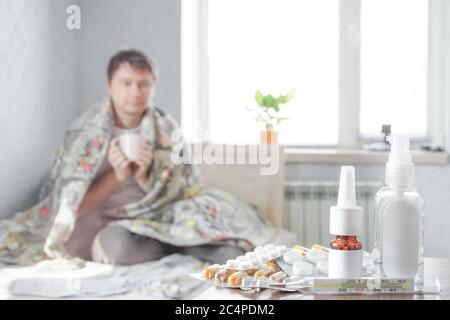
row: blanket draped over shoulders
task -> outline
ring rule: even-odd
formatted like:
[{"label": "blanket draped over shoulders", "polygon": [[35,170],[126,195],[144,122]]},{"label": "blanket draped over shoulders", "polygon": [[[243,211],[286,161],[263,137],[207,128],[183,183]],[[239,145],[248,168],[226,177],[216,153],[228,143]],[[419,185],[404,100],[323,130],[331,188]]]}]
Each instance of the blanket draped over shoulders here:
[{"label": "blanket draped over shoulders", "polygon": [[[175,120],[156,107],[148,107],[141,121],[141,135],[152,148],[154,153],[153,163],[149,174],[150,186],[141,200],[116,209],[121,211],[124,218],[111,222],[125,228],[134,233],[153,238],[174,245],[185,246],[228,243],[249,251],[255,246],[269,242],[277,231],[249,205],[235,197],[216,188],[203,184],[195,166],[184,163],[180,164],[172,160],[171,155],[176,145],[171,138],[175,130],[179,130]],[[74,228],[76,221],[76,213],[107,152],[114,128],[112,106],[108,103],[103,103],[87,110],[66,132],[63,143],[58,149],[47,179],[42,186],[38,203],[30,208],[15,214],[9,219],[0,220],[0,262],[8,264],[29,264],[51,258],[69,258],[64,246]]]}]

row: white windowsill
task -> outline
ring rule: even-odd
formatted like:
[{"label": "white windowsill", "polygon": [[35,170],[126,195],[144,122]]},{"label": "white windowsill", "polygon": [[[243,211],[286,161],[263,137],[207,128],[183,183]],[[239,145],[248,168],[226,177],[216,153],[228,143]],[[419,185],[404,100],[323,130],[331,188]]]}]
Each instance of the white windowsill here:
[{"label": "white windowsill", "polygon": [[[361,149],[318,149],[296,148],[285,148],[284,150],[286,163],[328,163],[343,164],[347,163],[366,164],[381,164],[386,162],[388,158],[388,152],[369,151]],[[439,152],[421,151],[412,151],[413,161],[416,164],[435,164],[444,165],[448,163],[448,154],[445,152]]]}]

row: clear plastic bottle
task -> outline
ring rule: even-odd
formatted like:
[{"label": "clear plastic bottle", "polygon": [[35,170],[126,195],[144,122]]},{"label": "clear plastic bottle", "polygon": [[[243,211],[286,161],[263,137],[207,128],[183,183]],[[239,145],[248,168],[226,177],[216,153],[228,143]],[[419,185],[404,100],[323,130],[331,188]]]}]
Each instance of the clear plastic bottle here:
[{"label": "clear plastic bottle", "polygon": [[386,186],[380,189],[375,196],[375,218],[373,258],[379,276],[393,278],[414,278],[416,287],[423,287],[423,264],[424,230],[424,201],[417,190],[413,188],[414,174],[414,168],[409,150],[409,138],[402,136],[390,136],[391,150],[386,167]]}]

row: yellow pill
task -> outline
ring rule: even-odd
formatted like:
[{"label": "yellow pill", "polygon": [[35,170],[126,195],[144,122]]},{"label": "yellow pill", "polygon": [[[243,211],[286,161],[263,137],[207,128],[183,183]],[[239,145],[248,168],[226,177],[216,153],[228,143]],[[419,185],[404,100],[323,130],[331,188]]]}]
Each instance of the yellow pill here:
[{"label": "yellow pill", "polygon": [[318,244],[314,244],[311,249],[315,251],[317,251],[327,253],[329,252],[329,249],[325,247]]},{"label": "yellow pill", "polygon": [[296,245],[291,249],[294,251],[300,254],[304,255],[309,251],[311,250],[309,249],[308,248],[297,245]]}]

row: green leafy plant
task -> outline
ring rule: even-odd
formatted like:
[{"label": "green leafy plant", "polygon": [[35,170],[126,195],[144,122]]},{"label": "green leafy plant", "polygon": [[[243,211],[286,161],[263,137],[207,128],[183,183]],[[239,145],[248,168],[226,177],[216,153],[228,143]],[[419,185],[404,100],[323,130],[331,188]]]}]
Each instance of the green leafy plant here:
[{"label": "green leafy plant", "polygon": [[280,123],[285,120],[289,117],[282,117],[277,114],[280,112],[280,105],[288,103],[295,95],[295,90],[291,89],[286,95],[280,95],[276,98],[270,94],[266,95],[263,95],[260,90],[257,90],[255,94],[255,100],[257,104],[258,108],[245,108],[248,110],[257,114],[255,121],[264,123],[264,124],[267,131],[272,131],[276,125],[280,124]]}]

